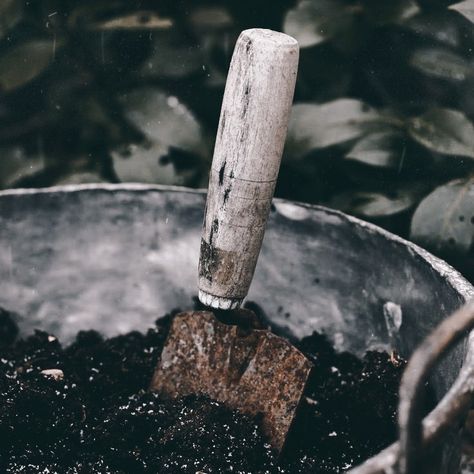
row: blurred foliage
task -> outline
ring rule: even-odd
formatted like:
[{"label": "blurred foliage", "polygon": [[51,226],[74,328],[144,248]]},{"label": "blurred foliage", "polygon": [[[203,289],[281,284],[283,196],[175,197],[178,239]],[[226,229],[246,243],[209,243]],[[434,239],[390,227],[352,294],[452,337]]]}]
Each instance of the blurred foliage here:
[{"label": "blurred foliage", "polygon": [[134,181],[205,187],[230,55],[240,30],[251,27],[264,27],[284,31],[297,38],[302,49],[295,101],[277,192],[278,196],[328,205],[377,223],[434,251],[474,278],[474,0],[455,2],[447,0],[260,0],[82,0],[2,0],[0,6],[0,187],[33,187],[65,183]]}]

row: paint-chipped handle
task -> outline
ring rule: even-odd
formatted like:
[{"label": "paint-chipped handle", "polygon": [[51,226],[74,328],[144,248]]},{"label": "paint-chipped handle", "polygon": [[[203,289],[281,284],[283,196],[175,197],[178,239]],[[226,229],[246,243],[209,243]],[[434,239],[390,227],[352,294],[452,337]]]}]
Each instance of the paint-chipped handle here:
[{"label": "paint-chipped handle", "polygon": [[248,292],[260,250],[278,173],[285,140],[297,73],[299,50],[297,41],[288,35],[264,29],[250,29],[242,32],[236,44],[229,71],[225,90],[210,176],[206,210],[202,235],[199,268],[199,299],[208,306],[223,309],[232,309],[238,307]]}]

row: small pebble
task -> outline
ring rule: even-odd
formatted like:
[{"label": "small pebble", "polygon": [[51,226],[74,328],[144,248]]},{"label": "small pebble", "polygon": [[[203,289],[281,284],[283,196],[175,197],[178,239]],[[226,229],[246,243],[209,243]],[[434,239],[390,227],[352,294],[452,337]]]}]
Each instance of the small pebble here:
[{"label": "small pebble", "polygon": [[47,377],[52,378],[55,380],[61,380],[64,378],[64,374],[62,370],[58,369],[46,369],[41,371],[41,374]]}]

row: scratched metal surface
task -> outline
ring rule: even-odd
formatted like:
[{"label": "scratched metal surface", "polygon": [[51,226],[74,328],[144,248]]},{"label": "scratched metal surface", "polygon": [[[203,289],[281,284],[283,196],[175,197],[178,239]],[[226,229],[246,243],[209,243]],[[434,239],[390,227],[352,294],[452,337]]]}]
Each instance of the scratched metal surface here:
[{"label": "scratched metal surface", "polygon": [[[176,307],[192,308],[192,297],[196,295],[198,254],[205,197],[205,193],[163,187],[125,184],[121,185],[85,185],[37,190],[16,190],[0,192],[0,305],[24,316],[20,323],[25,333],[39,326],[68,341],[79,329],[94,328],[109,335],[150,326],[157,317]],[[474,294],[473,287],[448,265],[415,246],[376,227],[332,210],[275,200],[249,299],[259,304],[273,321],[299,337],[318,329],[325,331],[339,348],[361,353],[368,348],[386,348],[392,346],[407,355],[438,321],[449,314]],[[436,371],[433,380],[438,399],[445,393],[456,377],[468,346],[466,342],[450,355]]]}]

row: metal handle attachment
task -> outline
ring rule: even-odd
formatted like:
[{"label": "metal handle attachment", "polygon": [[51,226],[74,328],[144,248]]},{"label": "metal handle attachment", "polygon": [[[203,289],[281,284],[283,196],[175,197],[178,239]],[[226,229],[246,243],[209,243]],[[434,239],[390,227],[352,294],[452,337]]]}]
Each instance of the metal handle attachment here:
[{"label": "metal handle attachment", "polygon": [[[432,369],[439,360],[465,336],[467,332],[474,328],[474,302],[470,302],[442,322],[423,342],[412,355],[402,377],[400,389],[400,398],[398,410],[398,418],[400,435],[399,439],[398,474],[416,474],[421,472],[422,458],[420,454],[422,447],[422,423],[424,386]],[[470,383],[466,385],[464,390],[459,391],[458,397],[451,406],[451,410],[444,413],[444,430],[459,420],[469,407],[471,398],[474,381],[471,372]],[[473,372],[471,364],[466,364],[469,371]],[[441,435],[440,429],[437,436]]]},{"label": "metal handle attachment", "polygon": [[400,400],[398,409],[400,440],[393,444],[361,465],[347,472],[350,474],[386,474],[390,473],[405,474],[419,474],[421,459],[420,454],[441,440],[457,421],[462,420],[471,406],[474,390],[474,354],[470,350],[458,376],[448,392],[433,410],[422,421],[424,385],[429,374],[438,361],[470,331],[474,328],[474,299],[444,320],[424,341],[416,350],[411,357],[403,375],[400,390]]},{"label": "metal handle attachment", "polygon": [[228,75],[221,112],[210,176],[205,218],[203,227],[199,268],[199,299],[208,306],[223,309],[237,308],[247,294],[253,275],[264,234],[266,222],[269,213],[285,141],[296,79],[299,51],[297,40],[285,34],[263,29],[250,29],[242,32],[236,44]]}]

